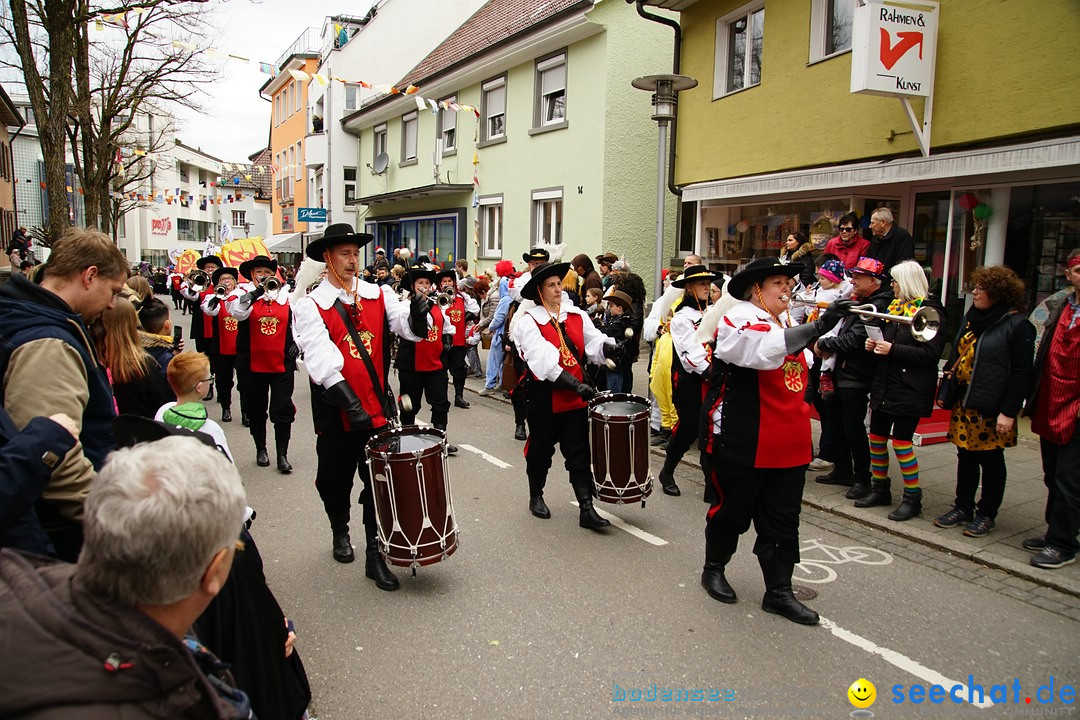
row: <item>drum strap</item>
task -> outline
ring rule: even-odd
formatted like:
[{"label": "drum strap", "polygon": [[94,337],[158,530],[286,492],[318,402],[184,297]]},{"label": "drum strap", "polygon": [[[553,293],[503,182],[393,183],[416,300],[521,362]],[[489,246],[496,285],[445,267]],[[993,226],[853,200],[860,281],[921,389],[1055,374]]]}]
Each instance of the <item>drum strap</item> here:
[{"label": "drum strap", "polygon": [[368,372],[376,392],[382,391],[383,399],[383,415],[388,422],[397,417],[397,409],[396,404],[392,399],[388,382],[385,387],[376,370],[372,360],[356,330],[341,300],[336,300],[334,306],[340,315],[351,338]]}]

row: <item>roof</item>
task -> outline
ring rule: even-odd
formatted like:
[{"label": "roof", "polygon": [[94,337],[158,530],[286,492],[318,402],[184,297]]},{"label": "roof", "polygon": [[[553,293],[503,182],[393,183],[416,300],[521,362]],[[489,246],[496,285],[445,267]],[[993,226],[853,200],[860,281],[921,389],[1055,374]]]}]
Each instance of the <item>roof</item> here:
[{"label": "roof", "polygon": [[576,7],[592,6],[592,0],[490,0],[430,53],[395,86],[419,85],[425,80],[467,59],[483,53],[498,44],[553,19],[563,12]]},{"label": "roof", "polygon": [[[253,160],[253,164],[233,163],[223,163],[220,186],[227,188],[231,187],[248,189],[256,191],[256,196],[267,199],[271,197],[273,179],[270,172],[270,149],[264,149],[249,157]],[[262,167],[261,171],[255,167]],[[233,182],[238,178],[240,182]]]},{"label": "roof", "polygon": [[25,127],[25,121],[15,105],[1,86],[0,89],[0,124],[10,126]]}]

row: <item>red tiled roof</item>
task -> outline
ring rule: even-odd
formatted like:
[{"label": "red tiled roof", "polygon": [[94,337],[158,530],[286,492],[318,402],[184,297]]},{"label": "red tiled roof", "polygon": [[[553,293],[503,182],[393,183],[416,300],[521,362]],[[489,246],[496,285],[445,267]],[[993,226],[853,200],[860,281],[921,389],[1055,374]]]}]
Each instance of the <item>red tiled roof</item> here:
[{"label": "red tiled roof", "polygon": [[592,5],[592,0],[490,0],[426,57],[396,85],[401,88],[410,84],[419,85],[425,80],[463,60],[479,54],[494,45],[543,23],[562,12],[576,5]]}]

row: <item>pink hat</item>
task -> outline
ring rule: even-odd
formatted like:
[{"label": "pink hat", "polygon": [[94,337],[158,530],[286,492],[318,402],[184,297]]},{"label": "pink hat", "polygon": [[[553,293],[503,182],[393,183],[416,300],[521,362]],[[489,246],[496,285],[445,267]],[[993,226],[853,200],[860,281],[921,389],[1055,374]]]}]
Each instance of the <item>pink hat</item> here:
[{"label": "pink hat", "polygon": [[883,263],[879,260],[867,257],[860,257],[855,266],[848,271],[852,273],[866,274],[881,280],[887,279],[887,275]]}]

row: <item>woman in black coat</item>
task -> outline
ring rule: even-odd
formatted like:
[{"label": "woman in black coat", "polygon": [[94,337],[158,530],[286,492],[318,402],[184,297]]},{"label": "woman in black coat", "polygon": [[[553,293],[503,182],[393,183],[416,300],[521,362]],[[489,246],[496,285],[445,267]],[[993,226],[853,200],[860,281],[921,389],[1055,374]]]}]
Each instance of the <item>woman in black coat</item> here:
[{"label": "woman in black coat", "polygon": [[[920,418],[931,416],[937,381],[938,362],[944,349],[945,337],[941,332],[927,342],[919,342],[910,331],[910,325],[886,321],[882,329],[883,341],[866,340],[866,349],[879,357],[871,388],[869,405],[871,412],[869,439],[872,495],[880,494],[881,504],[891,503],[887,441],[892,437],[892,446],[901,470],[904,488],[901,504],[887,517],[894,521],[906,521],[921,513],[922,492],[919,486],[919,465],[913,449],[913,436]],[[916,261],[904,261],[890,270],[895,298],[889,305],[888,314],[911,317],[923,307],[936,309],[944,323],[945,312],[940,302],[929,296],[926,274]]]}]

